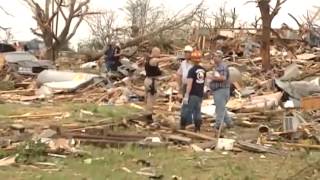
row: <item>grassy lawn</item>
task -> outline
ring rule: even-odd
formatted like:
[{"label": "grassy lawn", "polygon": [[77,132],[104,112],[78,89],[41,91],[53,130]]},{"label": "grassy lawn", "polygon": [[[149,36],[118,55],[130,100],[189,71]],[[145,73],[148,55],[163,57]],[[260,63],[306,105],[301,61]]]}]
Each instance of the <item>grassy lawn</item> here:
[{"label": "grassy lawn", "polygon": [[[129,146],[120,148],[101,148],[90,146],[81,146],[81,148],[91,153],[91,157],[75,157],[69,156],[65,159],[57,158],[48,158],[46,162],[50,162],[56,164],[55,166],[38,168],[30,165],[19,165],[0,167],[0,177],[10,180],[74,180],[137,180],[150,179],[145,176],[136,173],[147,166],[137,162],[142,159],[150,164],[150,168],[156,171],[156,175],[163,175],[163,179],[173,179],[174,176],[189,180],[235,180],[251,180],[255,179],[260,180],[286,179],[313,162],[320,160],[320,153],[316,152],[307,152],[303,151],[289,152],[287,156],[282,156],[266,154],[265,155],[245,152],[237,153],[229,152],[225,155],[218,151],[202,153],[198,153],[192,152],[191,147],[170,149],[166,148],[155,148],[151,149],[133,146]],[[32,112],[41,114],[59,112],[67,112],[71,114],[68,118],[61,120],[61,123],[83,123],[82,119],[91,122],[107,119],[111,121],[116,121],[124,117],[127,117],[139,111],[127,105],[123,106],[99,106],[92,104],[78,104],[66,103],[64,104],[21,105],[13,104],[0,104],[0,119],[2,123],[10,121],[3,116],[18,115]],[[80,114],[80,110],[93,112],[94,116],[86,115],[81,119]],[[320,177],[318,176],[313,179],[319,179]]]},{"label": "grassy lawn", "polygon": [[[83,161],[87,158],[82,158],[52,159],[49,161],[56,163],[58,171],[51,171],[31,168],[27,166],[23,167],[5,167],[0,169],[0,176],[4,177],[8,180],[17,180],[21,179],[32,180],[36,179],[55,180],[65,179],[72,180],[86,179],[91,180],[136,180],[147,179],[149,178],[135,173],[146,166],[138,164],[138,160],[144,160],[150,163],[150,167],[156,170],[157,174],[163,175],[163,179],[172,179],[173,176],[181,177],[188,180],[237,179],[244,179],[248,180],[255,179],[285,179],[293,175],[298,171],[312,162],[320,159],[319,153],[300,153],[286,157],[275,156],[266,154],[264,160],[260,154],[252,154],[244,152],[237,154],[231,153],[222,156],[221,152],[199,153],[194,153],[183,150],[151,149],[145,149],[137,147],[128,147],[116,149],[112,148],[103,149],[94,147],[84,147],[92,153],[92,160],[91,164],[87,164]],[[123,170],[124,166],[132,172],[130,173]]]},{"label": "grassy lawn", "polygon": [[[0,120],[8,120],[7,116],[18,115],[22,115],[27,113],[38,114],[66,113],[69,113],[68,117],[64,118],[61,123],[82,122],[92,122],[100,120],[107,120],[114,121],[122,118],[127,117],[139,111],[138,110],[127,105],[119,106],[109,105],[99,106],[95,104],[80,104],[70,103],[56,104],[34,104],[30,105],[12,104],[0,104]],[[93,113],[93,115],[89,115],[81,112],[81,110],[87,111]],[[50,121],[52,119],[46,119]]]}]

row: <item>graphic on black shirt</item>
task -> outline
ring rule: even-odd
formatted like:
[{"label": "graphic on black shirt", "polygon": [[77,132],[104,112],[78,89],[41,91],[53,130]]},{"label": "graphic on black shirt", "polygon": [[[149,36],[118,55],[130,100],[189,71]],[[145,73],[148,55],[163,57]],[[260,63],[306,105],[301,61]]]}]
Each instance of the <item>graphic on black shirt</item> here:
[{"label": "graphic on black shirt", "polygon": [[205,69],[199,65],[196,65],[190,69],[188,75],[188,79],[193,79],[192,87],[190,92],[190,96],[193,95],[200,97],[203,97],[204,85],[205,81],[206,73]]},{"label": "graphic on black shirt", "polygon": [[197,69],[196,72],[196,83],[201,84],[203,84],[205,80],[205,73],[204,69]]}]

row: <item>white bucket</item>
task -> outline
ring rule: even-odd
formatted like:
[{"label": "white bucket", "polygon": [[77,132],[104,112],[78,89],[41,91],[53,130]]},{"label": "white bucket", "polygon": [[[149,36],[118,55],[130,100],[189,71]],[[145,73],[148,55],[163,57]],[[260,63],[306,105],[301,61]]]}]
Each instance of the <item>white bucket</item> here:
[{"label": "white bucket", "polygon": [[216,150],[232,150],[234,145],[235,141],[236,140],[232,139],[219,138],[218,141],[216,148]]}]

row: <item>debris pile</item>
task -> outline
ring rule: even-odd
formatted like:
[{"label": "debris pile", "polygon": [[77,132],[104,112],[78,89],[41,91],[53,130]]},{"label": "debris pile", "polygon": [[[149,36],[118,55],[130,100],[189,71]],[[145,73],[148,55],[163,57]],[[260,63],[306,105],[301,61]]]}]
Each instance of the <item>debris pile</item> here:
[{"label": "debris pile", "polygon": [[[61,122],[71,115],[67,113],[32,114],[34,113],[10,116],[0,116],[0,119],[9,119],[22,122],[36,120],[60,121],[59,126],[51,127],[26,127],[20,124],[14,124],[0,128],[1,137],[0,146],[7,151],[14,152],[19,152],[19,156],[13,156],[0,160],[0,165],[20,161],[25,162],[35,154],[65,158],[66,155],[83,153],[79,148],[84,144],[91,144],[104,147],[109,146],[119,147],[128,144],[145,147],[162,147],[186,149],[191,149],[197,152],[219,150],[239,152],[246,151],[260,153],[270,153],[280,155],[297,148],[320,149],[320,48],[313,48],[294,46],[295,50],[288,51],[280,49],[278,43],[274,45],[271,52],[273,68],[270,72],[262,72],[261,65],[261,58],[257,57],[259,45],[252,39],[246,39],[242,50],[239,40],[220,41],[218,45],[228,50],[237,48],[237,55],[231,52],[225,60],[230,68],[234,68],[240,71],[241,77],[227,106],[230,114],[236,125],[234,129],[222,131],[219,137],[214,135],[212,125],[215,121],[215,107],[211,93],[207,92],[202,105],[203,123],[201,133],[194,133],[192,124],[185,130],[179,130],[181,100],[175,80],[175,72],[180,62],[168,62],[160,64],[160,68],[164,70],[164,76],[159,80],[160,84],[159,95],[152,122],[150,122],[150,114],[144,111],[143,103],[145,94],[143,83],[145,75],[141,61],[131,62],[126,58],[116,73],[99,74],[85,73],[56,70],[43,70],[32,78],[8,73],[8,66],[1,66],[0,75],[1,83],[14,81],[12,87],[0,90],[0,103],[20,103],[24,104],[73,102],[82,103],[94,103],[100,105],[130,105],[140,110],[139,113],[115,122],[111,122],[102,120],[95,123],[76,125],[65,124]],[[93,67],[101,66],[96,63],[84,63],[83,57],[79,57],[79,68]],[[209,72],[214,67],[209,58],[201,63]],[[80,113],[86,115],[94,115],[94,112],[81,110]],[[63,64],[64,59],[60,58],[59,63]],[[122,129],[119,133],[113,129]]]}]

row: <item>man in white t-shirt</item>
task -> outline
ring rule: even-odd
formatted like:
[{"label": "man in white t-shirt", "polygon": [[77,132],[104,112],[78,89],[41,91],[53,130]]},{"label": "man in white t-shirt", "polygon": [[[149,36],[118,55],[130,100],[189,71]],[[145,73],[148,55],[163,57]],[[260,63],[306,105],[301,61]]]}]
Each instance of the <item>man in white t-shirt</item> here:
[{"label": "man in white t-shirt", "polygon": [[177,81],[179,89],[179,93],[182,95],[184,95],[186,91],[187,81],[187,76],[189,71],[193,66],[194,65],[190,62],[191,58],[191,54],[193,50],[193,48],[191,46],[187,45],[184,49],[185,58],[184,59],[181,63],[179,68],[177,72]]},{"label": "man in white t-shirt", "polygon": [[[183,61],[181,63],[179,68],[177,72],[177,81],[179,89],[180,96],[184,96],[186,92],[187,82],[187,78],[189,71],[193,66],[193,64],[191,61],[191,55],[193,51],[193,49],[192,47],[188,45],[189,46],[185,46],[184,51],[185,57]],[[192,116],[189,112],[188,107],[186,104],[183,104],[181,108],[181,116],[180,114],[181,121],[180,128],[184,130],[187,125],[192,123]]]}]

